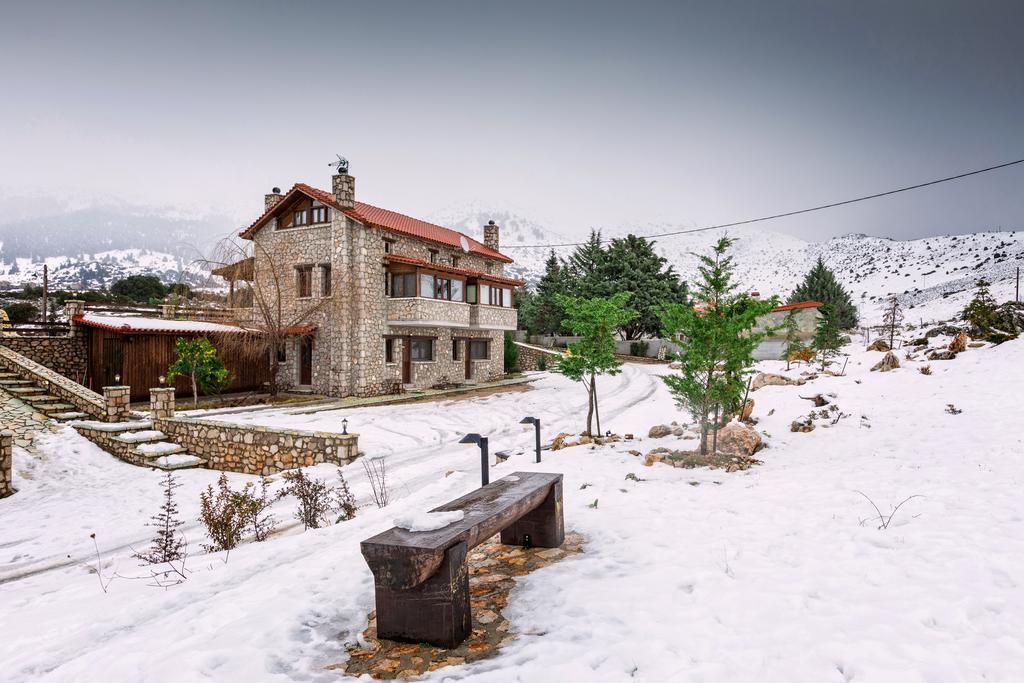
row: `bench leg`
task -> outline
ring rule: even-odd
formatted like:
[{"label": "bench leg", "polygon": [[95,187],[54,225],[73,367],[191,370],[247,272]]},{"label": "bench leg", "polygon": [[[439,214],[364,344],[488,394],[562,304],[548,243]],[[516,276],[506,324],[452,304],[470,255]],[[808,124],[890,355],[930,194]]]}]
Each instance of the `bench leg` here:
[{"label": "bench leg", "polygon": [[535,547],[555,548],[561,546],[564,541],[564,532],[562,490],[562,482],[559,480],[553,484],[548,495],[541,505],[501,532],[501,543],[508,545],[527,545],[526,536],[529,536],[529,545]]},{"label": "bench leg", "polygon": [[407,590],[397,590],[378,585],[375,589],[377,632],[379,638],[412,642],[425,642],[439,647],[455,648],[471,634],[472,626],[469,594],[467,558],[468,549],[466,543],[462,542],[447,550],[445,558],[437,572],[422,584]]}]

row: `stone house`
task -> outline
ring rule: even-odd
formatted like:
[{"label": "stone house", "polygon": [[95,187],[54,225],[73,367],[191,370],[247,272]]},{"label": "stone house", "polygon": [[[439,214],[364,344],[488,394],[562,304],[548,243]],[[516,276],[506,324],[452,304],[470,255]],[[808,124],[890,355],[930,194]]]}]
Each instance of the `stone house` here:
[{"label": "stone house", "polygon": [[401,386],[423,388],[443,383],[472,383],[493,379],[504,373],[503,333],[517,328],[517,314],[513,304],[513,289],[524,282],[504,276],[504,266],[513,260],[499,251],[499,228],[492,222],[485,227],[483,244],[459,232],[355,200],[355,179],[344,165],[333,178],[330,192],[299,183],[283,194],[277,188],[265,197],[264,212],[239,235],[251,242],[251,258],[217,271],[233,285],[238,273],[250,281],[257,321],[266,305],[282,312],[275,325],[288,321],[291,334],[277,354],[278,380],[283,387],[304,388],[328,396],[371,395],[394,392]]}]

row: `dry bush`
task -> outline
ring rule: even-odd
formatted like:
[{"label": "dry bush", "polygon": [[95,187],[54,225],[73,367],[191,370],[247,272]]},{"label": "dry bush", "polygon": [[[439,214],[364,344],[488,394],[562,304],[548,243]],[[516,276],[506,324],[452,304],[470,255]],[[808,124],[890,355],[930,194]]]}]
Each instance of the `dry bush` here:
[{"label": "dry bush", "polygon": [[364,470],[370,482],[373,494],[374,500],[378,508],[382,508],[387,506],[389,502],[389,492],[387,482],[386,464],[383,458],[373,458],[368,460],[364,458],[362,462]]},{"label": "dry bush", "polygon": [[331,486],[320,480],[306,476],[300,468],[289,476],[289,486],[280,492],[279,497],[291,495],[298,499],[298,507],[294,516],[307,528],[321,528],[329,523],[331,513],[338,513],[335,522],[345,521],[354,518],[356,511],[355,498],[351,493],[343,475],[338,471],[340,483],[336,486]]},{"label": "dry bush", "polygon": [[932,371],[930,365],[923,365],[925,366],[920,366],[918,369],[921,374],[926,375],[931,375]]},{"label": "dry bush", "polygon": [[229,487],[226,474],[222,473],[217,482],[216,492],[211,484],[200,495],[200,515],[199,520],[205,527],[212,544],[203,544],[203,548],[208,552],[215,552],[234,549],[241,540],[247,522],[237,504],[239,494]]}]

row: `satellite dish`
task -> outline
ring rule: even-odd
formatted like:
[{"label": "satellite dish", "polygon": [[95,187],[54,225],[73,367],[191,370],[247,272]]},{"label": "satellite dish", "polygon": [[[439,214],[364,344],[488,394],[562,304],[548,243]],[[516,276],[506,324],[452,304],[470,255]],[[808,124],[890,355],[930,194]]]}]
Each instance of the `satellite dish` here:
[{"label": "satellite dish", "polygon": [[469,243],[467,239],[464,235],[460,235],[460,243],[462,250],[466,253],[470,253],[470,247]]}]

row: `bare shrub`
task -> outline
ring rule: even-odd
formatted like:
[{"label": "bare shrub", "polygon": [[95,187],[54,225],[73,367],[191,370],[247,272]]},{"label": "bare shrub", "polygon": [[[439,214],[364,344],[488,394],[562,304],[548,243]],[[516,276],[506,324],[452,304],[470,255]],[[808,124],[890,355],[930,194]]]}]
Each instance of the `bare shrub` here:
[{"label": "bare shrub", "polygon": [[356,500],[339,468],[338,473],[340,483],[334,490],[334,508],[338,515],[335,522],[347,521],[355,517],[356,511]]},{"label": "bare shrub", "polygon": [[352,519],[356,513],[356,502],[340,469],[338,470],[339,482],[338,486],[332,486],[320,480],[308,476],[300,469],[288,475],[289,486],[280,492],[279,497],[291,495],[297,497],[298,505],[295,516],[307,528],[320,528],[330,523],[331,513],[336,513],[335,523]]},{"label": "bare shrub", "polygon": [[378,508],[382,508],[387,506],[389,502],[389,492],[387,482],[386,464],[383,458],[364,459],[362,461],[364,470],[371,485],[374,500]]},{"label": "bare shrub", "polygon": [[268,511],[269,507],[279,496],[270,496],[267,480],[262,476],[260,480],[259,494],[256,493],[256,486],[251,482],[246,483],[241,491],[233,492],[231,503],[234,507],[245,528],[251,531],[256,542],[263,542],[276,529],[276,520]]},{"label": "bare shrub", "polygon": [[[886,530],[890,525],[898,510],[907,502],[915,498],[922,498],[921,494],[915,494],[908,497],[895,506],[887,517],[883,514],[873,500],[861,491],[857,490],[855,492],[861,495],[870,503],[877,513],[877,518],[880,523],[878,530]],[[861,520],[862,525],[868,520]]]},{"label": "bare shrub", "polygon": [[158,513],[152,516],[147,526],[156,527],[156,532],[148,550],[133,553],[133,556],[148,565],[168,563],[183,559],[185,554],[184,541],[178,529],[185,523],[178,518],[178,509],[174,496],[174,490],[180,487],[179,483],[175,481],[171,471],[167,471],[162,481],[164,491],[163,502]]},{"label": "bare shrub", "polygon": [[923,365],[925,366],[920,366],[918,369],[921,374],[926,375],[931,375],[932,371],[930,365]]},{"label": "bare shrub", "polygon": [[229,488],[226,474],[222,473],[217,482],[216,492],[211,484],[200,495],[200,515],[199,520],[205,527],[212,544],[203,544],[203,548],[208,552],[215,552],[234,549],[241,540],[247,521],[242,515],[237,504],[238,493]]}]

